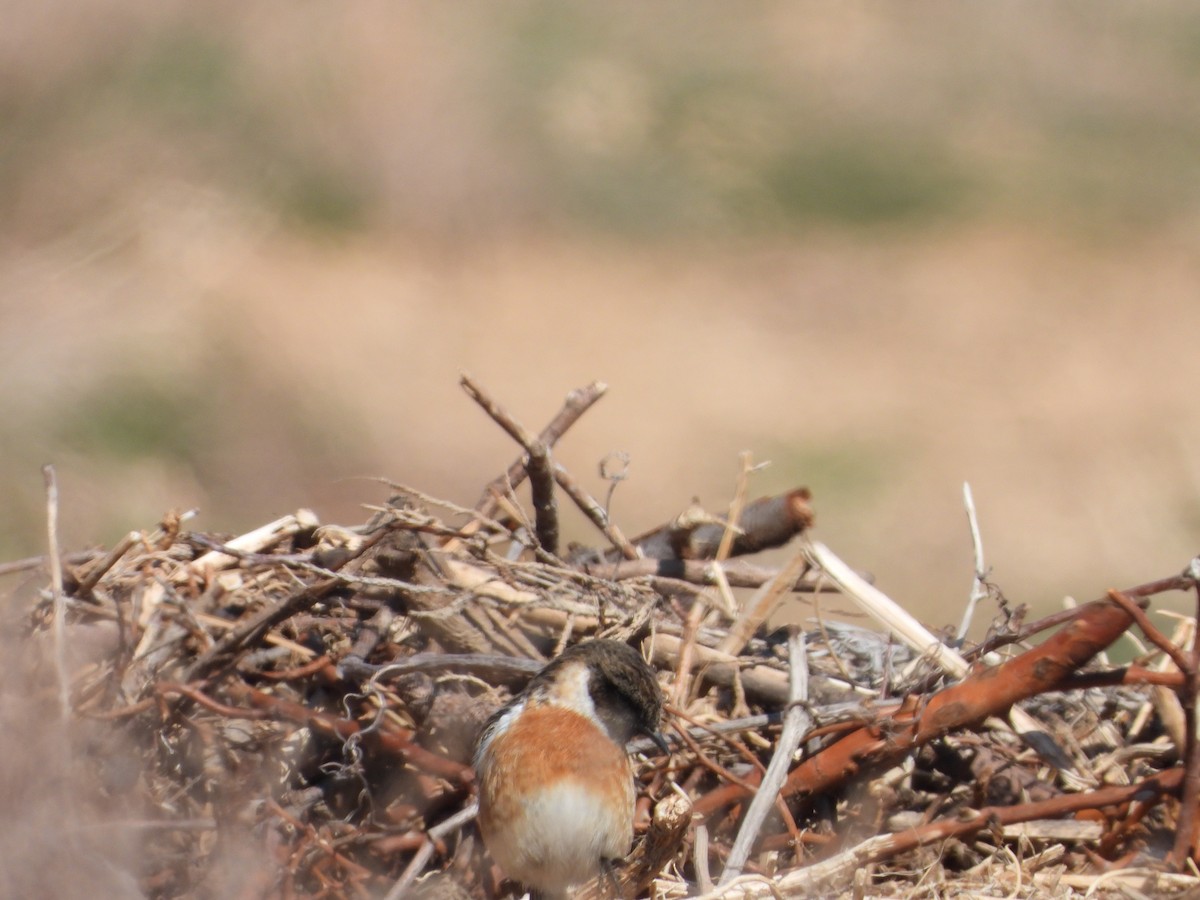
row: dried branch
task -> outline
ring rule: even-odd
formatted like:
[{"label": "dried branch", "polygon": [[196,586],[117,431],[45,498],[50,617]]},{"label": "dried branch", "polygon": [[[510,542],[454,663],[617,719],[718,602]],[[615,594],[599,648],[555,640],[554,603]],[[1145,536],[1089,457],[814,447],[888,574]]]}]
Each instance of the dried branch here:
[{"label": "dried branch", "polygon": [[[940,668],[952,676],[962,678],[969,670],[969,664],[958,652],[948,647],[897,603],[863,580],[825,546],[817,542],[806,544],[811,561],[830,577],[849,597],[926,659],[930,659]],[[1013,731],[1045,760],[1057,769],[1061,776],[1082,788],[1089,783],[1076,771],[1069,758],[1049,733],[1029,714],[1018,707],[1006,707]]]},{"label": "dried branch", "polygon": [[973,496],[969,482],[963,482],[964,504],[968,520],[974,553],[974,562],[971,592],[968,599],[968,603],[958,630],[956,646],[961,646],[969,629],[975,609],[979,602],[989,596],[985,581],[987,573],[981,536]]},{"label": "dried branch", "polygon": [[[641,559],[599,563],[587,562],[581,563],[581,569],[589,574],[617,581],[640,578],[655,577],[677,580],[700,586],[715,586],[719,585],[717,569],[731,587],[758,588],[777,577],[780,569],[753,564],[743,557],[725,562],[702,560],[656,559]],[[787,588],[795,593],[840,592],[839,588],[827,579],[819,578],[819,571],[809,567]],[[858,576],[869,583],[868,576],[858,572]]]},{"label": "dried branch", "polygon": [[789,681],[789,705],[784,717],[784,727],[767,770],[743,820],[741,828],[731,850],[720,880],[722,886],[740,875],[760,830],[786,778],[794,754],[812,723],[812,717],[802,706],[808,699],[808,665],[804,634],[794,627],[789,637],[790,676]]},{"label": "dried branch", "polygon": [[193,575],[203,575],[235,565],[239,561],[235,553],[259,553],[289,538],[302,531],[314,529],[319,523],[312,510],[302,509],[293,514],[285,516],[252,531],[224,543],[229,552],[211,551],[197,558],[176,576],[176,581],[182,581]]},{"label": "dried branch", "polygon": [[[785,795],[811,796],[831,789],[864,766],[881,764],[898,758],[934,738],[1006,711],[1016,702],[1052,688],[1112,642],[1133,622],[1128,613],[1105,600],[1087,604],[1081,616],[1052,636],[1045,643],[994,668],[987,669],[933,695],[925,703],[914,697],[887,721],[886,731],[875,725],[859,728],[794,769],[782,789]],[[747,795],[744,789],[736,785],[726,785],[697,800],[696,813],[707,816]]]},{"label": "dried branch", "polygon": [[[691,800],[681,792],[669,794],[655,805],[647,833],[616,872],[618,897],[642,896],[655,877],[677,854],[683,843],[692,819]],[[606,896],[604,874],[575,893],[576,900],[598,900]]]},{"label": "dried branch", "polygon": [[988,828],[1065,815],[1087,809],[1100,809],[1126,803],[1136,797],[1169,794],[1178,791],[1182,782],[1182,769],[1172,769],[1149,777],[1138,784],[1108,787],[1087,793],[1066,795],[1051,800],[1010,807],[986,807],[968,819],[943,820],[895,834],[878,835],[821,863],[796,869],[775,879],[768,879],[761,876],[745,876],[702,896],[698,900],[764,900],[769,898],[813,896],[813,892],[848,885],[855,871],[891,858],[920,846],[955,837],[965,837]]},{"label": "dried branch", "polygon": [[[809,502],[812,496],[807,488],[797,488],[780,495],[760,498],[746,505],[742,510],[732,539],[730,556],[739,556],[781,546],[810,527],[815,518]],[[660,559],[715,559],[727,530],[725,517],[693,514],[654,529],[634,539],[634,543],[642,556]]]},{"label": "dried branch", "polygon": [[[562,408],[537,437],[537,442],[550,449],[585,412],[607,392],[607,384],[595,380],[590,384],[569,393]],[[517,488],[526,476],[525,460],[520,458],[510,465],[507,471],[490,483],[476,505],[476,511],[486,516],[492,516],[496,509],[495,498],[507,490]]]},{"label": "dried branch", "polygon": [[524,466],[530,480],[537,537],[540,545],[545,552],[555,556],[558,551],[558,531],[557,508],[553,492],[554,483],[548,446],[534,436],[501,405],[466,373],[461,376],[460,383],[469,396],[479,404],[526,452]]},{"label": "dried branch", "polygon": [[608,514],[598,502],[580,486],[569,472],[559,464],[555,464],[554,469],[555,480],[588,518],[609,540],[616,549],[627,559],[638,559],[640,555],[638,550],[627,540],[619,528],[609,520]]},{"label": "dried branch", "polygon": [[759,628],[776,610],[790,588],[802,574],[808,566],[805,553],[801,552],[795,555],[772,580],[764,584],[748,602],[731,627],[727,636],[720,646],[720,651],[734,655],[739,654]]},{"label": "dried branch", "polygon": [[[667,708],[674,749],[669,762],[637,765],[637,822],[648,835],[618,867],[619,890],[629,896],[677,897],[713,888],[708,867],[725,862],[719,896],[838,895],[867,889],[865,865],[899,886],[935,857],[897,859],[918,846],[957,837],[953,863],[925,877],[987,880],[989,843],[1021,839],[1013,825],[1100,806],[1107,823],[1091,832],[1041,827],[1039,840],[1062,840],[1120,866],[1149,829],[1176,831],[1171,861],[1190,866],[1196,855],[1195,785],[1200,769],[1195,738],[1197,639],[1161,636],[1132,598],[1196,586],[1200,561],[1182,573],[1022,628],[1019,612],[982,647],[942,653],[933,634],[911,627],[884,596],[879,615],[914,647],[845,620],[859,613],[819,609],[803,655],[796,629],[786,646],[760,626],[774,604],[798,591],[837,589],[871,600],[867,580],[816,547],[822,566],[771,568],[722,557],[784,542],[812,524],[808,492],[796,491],[744,504],[748,456],[726,517],[691,509],[646,537],[643,549],[670,558],[642,559],[605,508],[549,457],[553,443],[604,391],[595,385],[575,394],[536,439],[518,427],[523,455],[484,495],[482,509],[507,504],[504,521],[411,491],[379,506],[365,525],[319,527],[299,514],[232,540],[181,531],[184,516],[167,515],[156,532],[128,535],[113,548],[58,558],[49,585],[28,617],[33,628],[81,644],[67,658],[92,661],[71,674],[71,725],[57,745],[74,758],[121,760],[103,779],[101,798],[55,797],[60,809],[106,808],[115,777],[132,776],[135,804],[160,811],[128,872],[141,893],[169,900],[211,892],[245,822],[268,820],[240,893],[339,898],[428,893],[435,878],[460,900],[481,900],[497,891],[472,819],[470,749],[481,724],[555,652],[596,635],[647,642],[664,689],[678,670],[685,709]],[[613,545],[555,561],[528,534],[551,546],[547,514],[525,515],[511,489],[539,469],[539,444],[546,449],[542,479],[566,490]],[[1078,766],[1117,786],[1086,790],[1069,769],[1054,779],[990,718],[1020,702],[1053,726]],[[1080,668],[1133,621],[1144,625],[1157,651],[1121,669]],[[1181,764],[1169,771],[1170,742],[1130,743],[1169,726],[1166,707],[1143,706],[1146,684],[1182,697],[1188,715],[1176,744]],[[946,687],[935,675],[907,685],[903,702],[880,700],[894,665],[915,667],[937,655],[962,682]],[[1037,627],[1058,629],[1040,646],[986,669],[984,651],[1027,637]],[[895,832],[838,853],[845,835],[877,832],[882,822]],[[1063,883],[1077,875],[1084,854],[1059,854]],[[742,614],[729,586],[761,589]],[[772,876],[752,875],[752,849],[766,853]],[[803,657],[812,676],[809,701],[798,704]],[[1024,877],[1050,856],[1012,858]],[[831,858],[799,869],[799,860],[821,847]],[[64,792],[90,788],[86,779],[55,779]],[[649,753],[650,741],[638,739],[629,750]],[[694,825],[685,796],[704,817]],[[1094,689],[1064,700],[1061,690]],[[36,748],[36,728],[20,732]]]},{"label": "dried branch", "polygon": [[100,580],[137,542],[142,537],[138,532],[134,531],[128,533],[106,554],[89,568],[86,575],[79,582],[75,590],[76,597],[84,598],[90,597],[93,590]]},{"label": "dried branch", "polygon": [[62,564],[58,539],[58,490],[55,469],[50,464],[43,466],[43,472],[46,500],[46,518],[48,553],[54,614],[54,659],[58,682],[59,706],[60,716],[64,724],[68,723],[71,715],[70,680],[66,658],[66,600],[63,584]]}]

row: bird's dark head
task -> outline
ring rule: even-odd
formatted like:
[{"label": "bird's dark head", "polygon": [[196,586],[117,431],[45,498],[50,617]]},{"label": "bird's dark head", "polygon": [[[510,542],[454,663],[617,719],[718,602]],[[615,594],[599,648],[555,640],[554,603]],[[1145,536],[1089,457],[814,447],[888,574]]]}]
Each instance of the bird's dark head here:
[{"label": "bird's dark head", "polygon": [[[622,746],[636,735],[647,735],[665,749],[659,730],[662,716],[663,696],[654,672],[635,649],[619,641],[602,639],[584,642],[568,649],[539,672],[527,687],[526,694],[532,697],[561,693],[570,685],[586,686],[587,699],[594,715],[613,740]],[[584,697],[576,697],[569,705],[581,705]]]}]

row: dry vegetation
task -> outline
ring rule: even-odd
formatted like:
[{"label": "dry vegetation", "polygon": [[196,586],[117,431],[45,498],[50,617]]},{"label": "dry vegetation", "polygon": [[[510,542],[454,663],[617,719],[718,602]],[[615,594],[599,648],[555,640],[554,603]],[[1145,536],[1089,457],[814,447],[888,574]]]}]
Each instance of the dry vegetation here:
[{"label": "dry vegetation", "polygon": [[[605,392],[598,383],[572,393],[558,415],[536,436],[466,376],[469,393],[520,446],[523,454],[488,486],[474,509],[461,509],[402,486],[359,527],[322,526],[305,511],[236,538],[188,531],[187,515],[171,515],[156,530],[130,534],[112,549],[58,555],[56,485],[49,469],[50,557],[4,566],[7,577],[33,570],[21,631],[33,631],[12,663],[4,700],[7,814],[0,871],[5,896],[298,897],[499,896],[511,891],[487,862],[472,823],[471,743],[483,719],[560,647],[596,635],[637,642],[657,669],[668,698],[670,756],[638,743],[639,845],[617,874],[625,896],[1164,896],[1194,891],[1200,754],[1192,726],[1197,666],[1191,618],[1168,640],[1143,615],[1148,597],[1198,587],[1193,568],[1032,624],[981,577],[976,596],[992,624],[979,645],[944,644],[813,538],[813,510],[806,489],[748,501],[749,460],[728,510],[715,516],[695,507],[642,536],[628,537],[553,455],[560,438]],[[571,500],[593,521],[600,546],[560,548],[557,505]],[[1136,622],[1150,644],[1134,663],[1115,668],[1105,653]],[[783,567],[756,565],[744,556],[783,544],[792,548]],[[773,627],[780,609],[801,605],[803,625]],[[515,491],[528,477],[533,500],[526,507]]]},{"label": "dry vegetation", "polygon": [[[1200,538],[1200,354],[1200,154],[1200,13],[1194,4],[754,4],[675,0],[617,13],[588,2],[326,4],[84,0],[7,5],[0,35],[0,488],[5,510],[0,559],[39,558],[3,569],[6,676],[0,706],[0,897],[384,895],[404,878],[447,872],[474,894],[496,889],[467,820],[469,726],[566,640],[611,633],[638,643],[653,660],[679,714],[672,758],[640,757],[645,804],[669,801],[678,783],[705,815],[682,833],[663,832],[657,887],[667,895],[719,883],[751,804],[738,793],[794,739],[809,760],[855,725],[870,763],[809,797],[799,780],[761,826],[746,871],[793,895],[822,871],[842,887],[851,857],[864,893],[1047,895],[1102,886],[1134,896],[1187,886],[1188,876],[1130,873],[1167,858],[1179,812],[1170,772],[1195,771],[1170,665],[1121,639],[1114,657],[1165,671],[1061,694],[1023,681],[1024,706],[1058,741],[1060,755],[1029,747],[996,721],[1011,695],[945,692],[972,680],[955,658],[924,659],[928,643],[893,613],[881,627],[848,598],[878,598],[844,572],[839,594],[792,592],[742,647],[721,646],[760,585],[791,564],[821,578],[809,531],[756,557],[698,511],[766,493],[776,514],[811,489],[823,540],[922,621],[949,635],[973,579],[958,484],[975,486],[991,571],[963,656],[994,668],[1026,646],[1008,643],[1065,594],[1086,598],[1178,570]],[[468,507],[512,444],[454,385],[465,367],[532,419],[557,409],[563,387],[601,376],[615,388],[552,454],[572,477]],[[63,566],[45,565],[43,463],[59,477]],[[803,627],[811,702],[786,715],[798,653],[783,625]],[[910,725],[944,702],[967,705],[929,740]],[[1170,632],[1189,592],[1153,597],[1155,624]],[[617,562],[645,530],[666,562]],[[383,471],[413,486],[384,500],[360,476]],[[774,464],[732,489],[739,451]],[[261,533],[253,526],[299,506],[314,509]],[[1164,790],[1126,805],[1128,784]],[[933,841],[903,852],[886,834]],[[548,492],[559,502],[556,530],[542,510]],[[981,831],[965,810],[997,809]],[[65,575],[56,612],[48,572]]]}]

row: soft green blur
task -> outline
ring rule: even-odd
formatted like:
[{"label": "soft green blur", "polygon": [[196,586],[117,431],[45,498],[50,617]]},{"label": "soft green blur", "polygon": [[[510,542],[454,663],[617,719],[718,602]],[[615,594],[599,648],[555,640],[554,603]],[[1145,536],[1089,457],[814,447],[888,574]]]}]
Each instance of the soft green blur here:
[{"label": "soft green blur", "polygon": [[[1043,603],[1181,569],[1200,536],[1200,424],[1194,414],[1200,235],[1200,8],[1182,3],[669,3],[618,7],[580,2],[259,4],[91,0],[6,5],[0,62],[0,445],[7,526],[0,534],[0,558],[42,552],[41,463],[59,466],[66,543],[90,545],[154,523],[166,509],[200,507],[197,527],[236,532],[306,504],[327,520],[357,521],[381,491],[358,476],[384,475],[466,504],[514,455],[513,445],[456,389],[458,371],[470,370],[531,427],[541,427],[568,390],[599,377],[612,393],[568,438],[560,456],[603,496],[594,465],[610,449],[628,449],[635,460],[612,511],[634,533],[700,499],[715,510],[728,503],[742,448],[774,461],[757,490],[811,484],[824,540],[938,621],[953,619],[969,588],[971,554],[959,498],[963,479],[973,482],[995,579],[1017,599]],[[601,540],[575,521],[573,539]]]}]

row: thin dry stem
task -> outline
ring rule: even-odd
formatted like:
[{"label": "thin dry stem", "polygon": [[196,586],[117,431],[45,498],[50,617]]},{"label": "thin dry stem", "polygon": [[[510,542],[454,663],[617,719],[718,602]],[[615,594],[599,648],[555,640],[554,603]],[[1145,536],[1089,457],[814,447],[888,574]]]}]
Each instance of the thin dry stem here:
[{"label": "thin dry stem", "polygon": [[66,599],[64,591],[61,556],[58,539],[59,496],[55,468],[50,464],[43,466],[43,471],[46,499],[46,512],[48,556],[54,612],[54,656],[58,687],[60,717],[65,725],[71,717],[70,680],[66,658]]}]

